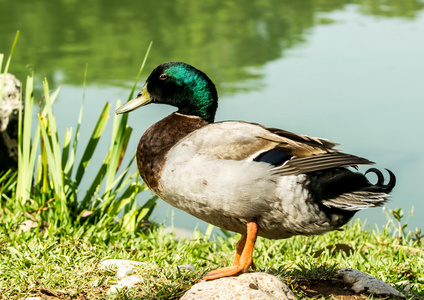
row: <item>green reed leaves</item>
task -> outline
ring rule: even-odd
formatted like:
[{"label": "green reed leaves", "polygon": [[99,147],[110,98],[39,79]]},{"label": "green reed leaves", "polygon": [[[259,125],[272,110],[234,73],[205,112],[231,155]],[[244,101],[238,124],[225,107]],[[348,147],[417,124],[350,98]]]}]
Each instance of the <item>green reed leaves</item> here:
[{"label": "green reed leaves", "polygon": [[[133,129],[127,125],[128,116],[117,116],[111,110],[112,105],[106,102],[100,113],[87,143],[84,146],[80,140],[80,130],[83,126],[83,103],[77,121],[76,130],[69,128],[61,135],[57,128],[57,121],[54,114],[54,103],[59,94],[59,89],[52,92],[47,81],[43,80],[43,95],[39,103],[38,113],[34,119],[35,102],[34,93],[34,76],[32,72],[27,79],[24,93],[21,93],[21,105],[19,113],[18,169],[16,175],[10,173],[1,174],[0,195],[2,199],[12,199],[0,204],[4,210],[0,212],[11,218],[15,216],[22,221],[29,220],[39,229],[50,231],[61,232],[66,235],[71,233],[78,237],[95,235],[106,228],[109,235],[118,230],[135,232],[140,229],[141,222],[149,216],[156,203],[156,197],[149,200],[142,206],[136,202],[137,195],[146,190],[145,184],[140,181],[133,167],[135,157],[134,152],[125,168],[121,165],[127,150],[127,146]],[[110,146],[106,153],[98,148],[100,139],[105,137],[105,129],[112,113],[113,113]],[[92,159],[105,155],[101,165],[92,165]],[[81,182],[90,183],[84,191]],[[88,178],[88,174],[94,174],[93,178]],[[15,179],[16,185],[10,181]],[[9,194],[2,193],[7,190]],[[4,57],[0,57],[1,63]],[[119,100],[117,106],[121,105]]]}]

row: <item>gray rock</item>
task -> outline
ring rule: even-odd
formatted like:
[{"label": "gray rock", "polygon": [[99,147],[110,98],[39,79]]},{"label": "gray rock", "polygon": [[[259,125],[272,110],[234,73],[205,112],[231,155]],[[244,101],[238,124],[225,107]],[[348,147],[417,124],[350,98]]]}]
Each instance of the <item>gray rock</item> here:
[{"label": "gray rock", "polygon": [[183,295],[182,300],[203,299],[201,300],[230,299],[242,299],[269,300],[273,299],[286,300],[295,300],[296,298],[289,288],[278,278],[269,274],[257,272],[252,272],[250,273],[245,273],[236,277],[229,277],[208,281],[204,281],[192,286],[192,288]]},{"label": "gray rock", "polygon": [[133,272],[133,266],[139,265],[146,264],[145,262],[134,261],[130,260],[120,259],[109,259],[99,263],[98,266],[100,269],[111,268],[117,268],[116,275],[119,278],[123,278],[132,274]]},{"label": "gray rock", "polygon": [[132,266],[122,266],[118,268],[116,273],[116,277],[121,278],[123,278],[132,274],[134,270],[133,270]]},{"label": "gray rock", "polygon": [[[20,92],[21,83],[11,74],[6,74],[0,102],[0,171],[6,171],[10,169],[16,169],[18,161],[18,124],[19,120]],[[0,74],[0,85],[3,79],[4,74]]]},{"label": "gray rock", "polygon": [[112,285],[108,291],[107,290],[107,294],[115,293],[119,292],[119,290],[125,287],[128,288],[130,288],[138,283],[142,281],[142,277],[138,275],[133,275],[126,277],[118,281],[116,285]]},{"label": "gray rock", "polygon": [[352,285],[351,289],[356,293],[361,293],[366,292],[371,294],[380,295],[391,295],[399,297],[405,298],[405,295],[404,295],[392,287],[380,280],[370,275],[360,271],[348,268],[343,268],[336,271],[336,275],[342,278],[345,283]]},{"label": "gray rock", "polygon": [[400,281],[396,283],[396,285],[402,287],[405,292],[409,292],[411,288],[411,283],[407,280],[403,280],[405,281]]},{"label": "gray rock", "polygon": [[145,262],[141,262],[137,261],[122,259],[106,259],[108,260],[101,261],[98,265],[98,266],[100,269],[111,268],[115,267],[116,268],[129,266],[133,266],[146,264]]},{"label": "gray rock", "polygon": [[178,268],[181,269],[185,269],[191,272],[197,271],[196,270],[195,266],[194,266],[190,264],[182,264],[184,265],[179,265]]}]

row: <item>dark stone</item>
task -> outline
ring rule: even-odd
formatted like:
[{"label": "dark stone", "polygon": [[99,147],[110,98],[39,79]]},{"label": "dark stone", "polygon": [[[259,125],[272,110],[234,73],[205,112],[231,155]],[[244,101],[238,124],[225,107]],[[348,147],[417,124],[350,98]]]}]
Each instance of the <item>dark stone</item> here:
[{"label": "dark stone", "polygon": [[[11,74],[6,74],[0,105],[0,173],[9,169],[16,170],[18,163],[18,131],[19,117],[20,93],[21,83]],[[0,74],[0,85],[3,80],[4,74]]]}]

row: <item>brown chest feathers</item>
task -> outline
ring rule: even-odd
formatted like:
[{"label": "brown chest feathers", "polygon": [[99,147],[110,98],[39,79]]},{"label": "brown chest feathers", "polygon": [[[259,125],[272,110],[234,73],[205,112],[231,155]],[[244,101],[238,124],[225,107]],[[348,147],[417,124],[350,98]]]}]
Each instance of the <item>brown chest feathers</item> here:
[{"label": "brown chest feathers", "polygon": [[180,140],[192,132],[208,124],[207,122],[200,118],[188,116],[177,113],[173,113],[153,125],[144,133],[139,142],[136,155],[138,170],[143,180],[151,190],[158,194],[158,184],[164,165],[166,162],[166,156],[169,150]]}]

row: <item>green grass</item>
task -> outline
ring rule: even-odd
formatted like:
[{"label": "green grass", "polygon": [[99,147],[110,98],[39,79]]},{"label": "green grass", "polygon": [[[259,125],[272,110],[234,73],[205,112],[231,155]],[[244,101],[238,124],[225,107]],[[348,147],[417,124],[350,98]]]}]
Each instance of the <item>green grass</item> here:
[{"label": "green grass", "polygon": [[[109,235],[104,231],[96,233],[97,239],[76,239],[71,236],[65,237],[48,232],[40,233],[35,228],[28,232],[20,231],[17,225],[10,231],[5,231],[3,225],[0,235],[0,294],[3,299],[19,299],[30,296],[53,295],[60,299],[177,299],[207,271],[232,263],[236,243],[239,236],[217,237],[212,241],[199,232],[195,232],[191,240],[177,240],[172,234],[166,233],[161,226],[153,226],[136,234],[121,232],[108,239],[101,237]],[[424,257],[422,244],[411,233],[398,240],[390,225],[378,230],[368,230],[358,221],[342,230],[312,237],[297,236],[286,240],[272,241],[259,238],[255,248],[254,259],[257,269],[276,275],[291,288],[299,299],[306,299],[305,287],[310,287],[319,282],[334,283],[334,268],[349,267],[365,272],[396,286],[397,282],[407,280],[412,284],[411,290],[405,293],[409,299],[424,299]],[[112,258],[129,259],[148,263],[135,268],[135,274],[143,276],[143,281],[130,289],[124,289],[118,294],[107,295],[106,291],[118,280],[112,270],[101,270],[97,266],[100,261]],[[177,267],[184,264],[192,264],[196,269],[195,273]],[[333,244],[345,244],[350,250],[346,252],[337,250]],[[338,299],[328,296],[321,299]],[[402,287],[398,286],[398,290],[402,291]]]},{"label": "green grass", "polygon": [[[83,125],[83,105],[77,119],[75,130],[68,128],[64,134],[57,132],[53,106],[60,90],[51,91],[47,81],[43,82],[44,93],[40,99],[34,99],[34,74],[29,75],[21,96],[25,108],[20,113],[19,142],[19,167],[17,172],[7,172],[0,175],[0,299],[20,299],[32,296],[52,297],[53,299],[177,299],[206,272],[232,263],[238,237],[223,232],[226,237],[217,236],[211,241],[211,226],[205,234],[194,232],[191,240],[178,240],[160,226],[146,222],[156,203],[155,197],[140,205],[136,201],[138,195],[146,190],[146,186],[129,170],[134,158],[133,153],[128,166],[121,166],[132,130],[127,124],[127,116],[113,116],[112,133],[109,137],[110,145],[100,166],[90,164],[92,157],[98,154],[97,146],[100,138],[104,138],[104,129],[110,117],[111,104],[105,103],[87,144],[80,144],[79,133]],[[424,299],[424,259],[421,231],[410,232],[405,224],[402,209],[392,210],[387,227],[371,230],[357,222],[340,231],[312,237],[297,236],[287,240],[274,241],[258,238],[254,258],[257,269],[276,275],[292,289],[298,298],[339,299],[330,295],[310,293],[317,283],[337,284],[333,270],[342,267],[351,267],[375,276],[392,285],[408,279],[412,286],[411,291],[403,291],[411,299]],[[136,268],[135,273],[142,276],[142,282],[130,289],[123,289],[118,294],[106,295],[107,290],[118,281],[113,270],[98,268],[98,262],[111,258],[130,259],[147,263]],[[0,54],[0,72],[7,72],[17,39],[18,33],[5,67],[2,71],[4,56]],[[194,272],[177,267],[186,263],[196,267]],[[86,191],[80,192],[82,181],[91,183]],[[94,168],[94,178],[87,178],[88,168]],[[37,119],[32,121],[33,109],[38,111]],[[135,84],[129,96],[134,93]]]}]

